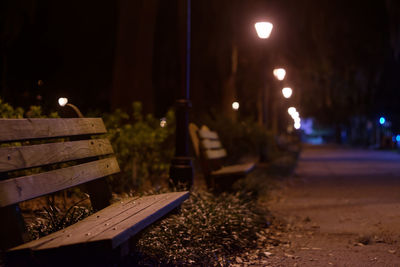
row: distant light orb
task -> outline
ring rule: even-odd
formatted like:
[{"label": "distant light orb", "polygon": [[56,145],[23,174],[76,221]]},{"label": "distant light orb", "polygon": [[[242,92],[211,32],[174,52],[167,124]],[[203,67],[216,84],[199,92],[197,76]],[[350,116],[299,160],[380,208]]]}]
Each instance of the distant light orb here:
[{"label": "distant light orb", "polygon": [[62,97],[58,99],[58,102],[61,107],[64,107],[68,102],[68,98]]},{"label": "distant light orb", "polygon": [[301,123],[294,123],[294,128],[297,130],[301,128]]},{"label": "distant light orb", "polygon": [[384,117],[380,117],[379,122],[381,125],[385,124],[386,120]]},{"label": "distant light orb", "polygon": [[396,141],[399,142],[400,142],[400,135],[399,133],[396,137]]},{"label": "distant light orb", "polygon": [[237,110],[238,110],[240,106],[238,102],[233,102],[232,105],[232,109]]},{"label": "distant light orb", "polygon": [[288,112],[291,116],[295,111],[296,113],[296,108],[294,107],[289,107],[288,110]]},{"label": "distant light orb", "polygon": [[160,121],[160,127],[165,128],[163,127],[167,126],[167,122],[166,118],[161,118]]},{"label": "distant light orb", "polygon": [[296,112],[292,112],[291,116],[295,121],[295,119],[300,117],[299,112],[295,111]]},{"label": "distant light orb", "polygon": [[291,88],[287,87],[286,87],[282,89],[282,93],[285,98],[290,98],[292,94],[292,92],[293,92]]},{"label": "distant light orb", "polygon": [[297,117],[293,118],[295,123],[299,123],[300,125],[301,121],[301,118],[300,117]]},{"label": "distant light orb", "polygon": [[269,22],[259,22],[255,23],[255,28],[260,39],[265,39],[269,38],[269,37],[271,33],[273,28],[273,24]]},{"label": "distant light orb", "polygon": [[285,77],[286,73],[285,69],[281,68],[278,68],[273,70],[273,74],[278,80],[282,81]]}]

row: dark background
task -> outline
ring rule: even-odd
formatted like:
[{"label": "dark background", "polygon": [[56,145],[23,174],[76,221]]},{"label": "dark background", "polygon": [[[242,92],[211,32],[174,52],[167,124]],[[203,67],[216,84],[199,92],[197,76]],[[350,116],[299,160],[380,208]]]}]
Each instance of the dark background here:
[{"label": "dark background", "polygon": [[[234,99],[241,103],[240,115],[257,119],[260,92],[278,90],[272,75],[273,67],[282,66],[287,70],[287,78],[284,83],[295,90],[290,103],[298,107],[302,117],[315,117],[320,123],[340,128],[356,123],[363,125],[384,116],[391,120],[395,132],[400,128],[399,88],[400,84],[400,3],[395,0],[334,0],[192,0],[192,57],[191,84],[192,116],[207,112],[231,115],[230,105]],[[181,84],[182,59],[181,55],[182,39],[180,28],[183,13],[181,0],[56,1],[44,0],[2,0],[0,6],[0,87],[0,97],[11,104],[26,107],[33,104],[40,104],[47,110],[56,109],[58,96],[66,96],[84,112],[91,110],[111,111],[116,108],[129,109],[133,101],[142,101],[145,111],[161,116],[173,105]],[[267,19],[275,25],[272,34],[268,40],[258,39],[253,24],[260,19]]]}]

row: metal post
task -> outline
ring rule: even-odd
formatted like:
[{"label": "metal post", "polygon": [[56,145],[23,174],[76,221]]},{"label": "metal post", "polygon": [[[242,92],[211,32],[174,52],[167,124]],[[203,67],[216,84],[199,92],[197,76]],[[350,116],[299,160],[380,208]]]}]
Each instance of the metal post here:
[{"label": "metal post", "polygon": [[[179,98],[176,102],[176,132],[175,155],[171,162],[170,175],[172,182],[175,187],[181,187],[181,185],[185,185],[185,187],[190,188],[193,184],[193,172],[192,161],[189,156],[188,123],[188,110],[191,105],[189,98],[190,86],[190,65],[191,13],[191,0],[179,0],[180,18],[186,18],[186,20],[180,20],[180,54],[182,66],[181,67],[181,87],[179,91]],[[186,16],[181,16],[183,12]]]}]

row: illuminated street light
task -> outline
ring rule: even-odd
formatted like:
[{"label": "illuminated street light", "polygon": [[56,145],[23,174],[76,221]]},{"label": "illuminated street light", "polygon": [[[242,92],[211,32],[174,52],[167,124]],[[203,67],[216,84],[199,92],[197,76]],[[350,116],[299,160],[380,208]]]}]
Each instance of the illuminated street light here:
[{"label": "illuminated street light", "polygon": [[58,102],[61,107],[64,107],[68,102],[68,98],[62,97],[58,99]]},{"label": "illuminated street light", "polygon": [[386,121],[387,120],[383,117],[380,117],[379,122],[381,125],[384,125]]},{"label": "illuminated street light", "polygon": [[293,113],[296,112],[296,108],[294,107],[289,107],[288,109],[288,113],[292,116]]},{"label": "illuminated street light", "polygon": [[301,128],[301,124],[299,123],[295,123],[294,126],[295,129],[297,130]]},{"label": "illuminated street light", "polygon": [[84,117],[80,110],[75,105],[68,103],[68,99],[64,97],[62,97],[58,99],[58,102],[61,107],[68,106],[72,108],[78,116],[80,118],[84,118]]},{"label": "illuminated street light", "polygon": [[234,102],[232,103],[232,107],[234,110],[238,110],[240,106],[238,102]]},{"label": "illuminated street light", "polygon": [[167,126],[167,121],[165,117],[163,118],[161,118],[160,121],[160,127],[163,128],[166,126]]},{"label": "illuminated street light", "polygon": [[282,93],[285,98],[290,98],[292,94],[292,92],[293,92],[291,88],[287,87],[286,87],[282,89]]},{"label": "illuminated street light", "polygon": [[269,22],[259,22],[255,23],[255,28],[260,39],[265,39],[269,38],[269,37],[271,33],[273,28],[273,24]]},{"label": "illuminated street light", "polygon": [[294,119],[299,118],[299,113],[297,111],[293,111],[295,112],[292,112],[291,117]]},{"label": "illuminated street light", "polygon": [[281,68],[278,68],[273,70],[273,74],[277,79],[281,81],[284,80],[286,73],[285,69]]}]

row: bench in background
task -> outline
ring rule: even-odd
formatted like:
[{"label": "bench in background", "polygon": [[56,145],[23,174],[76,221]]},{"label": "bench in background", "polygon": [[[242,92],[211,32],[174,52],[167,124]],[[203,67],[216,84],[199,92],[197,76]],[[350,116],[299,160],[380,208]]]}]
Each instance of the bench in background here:
[{"label": "bench in background", "polygon": [[246,175],[254,169],[255,163],[251,162],[242,164],[224,166],[224,159],[226,158],[227,154],[220,141],[217,132],[211,130],[206,126],[202,126],[200,130],[194,123],[189,123],[189,131],[196,156],[200,161],[202,170],[204,174],[209,187],[214,188],[219,184],[218,180],[225,180],[227,179],[232,181],[236,178]]},{"label": "bench in background", "polygon": [[[17,267],[21,264],[32,264],[58,266],[69,261],[79,264],[83,258],[91,263],[98,259],[101,264],[104,256],[111,251],[126,250],[128,241],[140,231],[178,207],[189,196],[189,192],[177,192],[141,197],[133,197],[111,204],[112,194],[104,177],[118,173],[120,170],[109,140],[102,136],[106,131],[102,118],[70,118],[66,119],[0,119],[0,243],[2,249],[8,249],[7,255],[10,262],[17,260]],[[27,234],[18,205],[21,202],[83,184],[89,194],[92,206],[96,213],[64,229],[28,243]],[[18,175],[18,171],[31,169],[41,167],[40,172],[23,176]],[[14,142],[20,142],[17,146]]]}]

